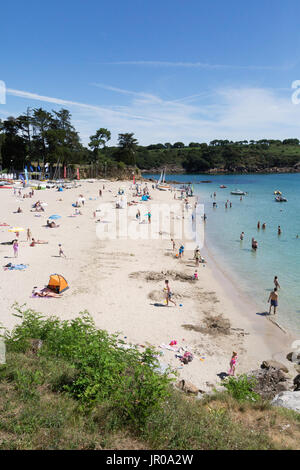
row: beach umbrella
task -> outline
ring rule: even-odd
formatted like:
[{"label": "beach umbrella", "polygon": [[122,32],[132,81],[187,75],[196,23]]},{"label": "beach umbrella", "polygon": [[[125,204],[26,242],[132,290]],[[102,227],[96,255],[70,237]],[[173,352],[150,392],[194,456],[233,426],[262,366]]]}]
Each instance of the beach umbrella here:
[{"label": "beach umbrella", "polygon": [[25,230],[24,228],[18,227],[15,227],[11,228],[7,231],[12,232],[20,232]]},{"label": "beach umbrella", "polygon": [[50,219],[57,220],[55,219],[59,219],[62,217],[59,215],[54,215],[56,214],[52,215],[48,218]]}]

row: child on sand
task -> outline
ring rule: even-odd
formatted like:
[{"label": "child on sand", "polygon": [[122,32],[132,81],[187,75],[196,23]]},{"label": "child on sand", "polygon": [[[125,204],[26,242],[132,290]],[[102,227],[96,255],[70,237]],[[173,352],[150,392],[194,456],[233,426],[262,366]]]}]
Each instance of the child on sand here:
[{"label": "child on sand", "polygon": [[173,295],[170,289],[169,282],[168,280],[165,280],[165,286],[164,290],[166,293],[166,305],[169,306],[169,301],[173,303],[176,307],[176,303],[171,299],[172,294]]},{"label": "child on sand", "polygon": [[193,277],[194,280],[198,280],[198,272],[199,271],[195,270]]},{"label": "child on sand", "polygon": [[237,359],[237,353],[233,351],[232,356],[230,363],[230,369],[228,373],[228,375],[233,376],[234,376],[236,367]]},{"label": "child on sand", "polygon": [[63,251],[62,249],[62,245],[61,244],[57,245],[59,246],[59,257],[61,257],[62,256],[66,258],[66,256]]}]

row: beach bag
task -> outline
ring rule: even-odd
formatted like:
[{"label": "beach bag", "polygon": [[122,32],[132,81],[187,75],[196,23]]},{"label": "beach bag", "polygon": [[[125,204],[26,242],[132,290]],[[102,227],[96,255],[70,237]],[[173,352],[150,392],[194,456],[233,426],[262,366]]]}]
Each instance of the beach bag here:
[{"label": "beach bag", "polygon": [[185,352],[182,358],[182,362],[185,364],[187,364],[193,360],[193,355],[189,352]]}]

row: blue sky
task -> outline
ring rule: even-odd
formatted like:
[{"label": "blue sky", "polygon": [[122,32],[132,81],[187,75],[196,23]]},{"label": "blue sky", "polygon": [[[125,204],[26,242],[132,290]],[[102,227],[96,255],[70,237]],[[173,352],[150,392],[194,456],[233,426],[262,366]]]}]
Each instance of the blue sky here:
[{"label": "blue sky", "polygon": [[299,19],[300,5],[297,0],[255,0],[251,2],[211,0],[112,0],[108,1],[97,0],[54,0],[50,2],[14,0],[1,5],[0,42],[1,46],[0,77],[7,86],[6,104],[0,104],[0,119],[23,112],[28,107],[42,107],[48,110],[66,107],[72,112],[74,126],[79,130],[82,141],[86,144],[90,135],[99,127],[106,127],[112,131],[112,143],[116,143],[118,132],[134,132],[141,144],[173,142],[209,141],[216,138],[239,140],[248,139],[300,137],[300,106],[292,103],[292,81],[300,79],[299,55],[300,37]]}]

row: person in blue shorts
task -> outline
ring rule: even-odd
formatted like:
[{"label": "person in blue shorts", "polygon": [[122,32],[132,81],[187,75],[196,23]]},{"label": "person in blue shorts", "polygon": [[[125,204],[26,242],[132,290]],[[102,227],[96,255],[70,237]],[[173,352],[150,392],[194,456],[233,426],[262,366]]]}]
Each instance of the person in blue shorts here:
[{"label": "person in blue shorts", "polygon": [[271,292],[269,297],[268,302],[270,302],[270,305],[269,314],[271,314],[271,310],[273,306],[274,311],[274,315],[276,314],[276,310],[278,306],[278,297],[277,288],[276,286],[272,292]]}]

